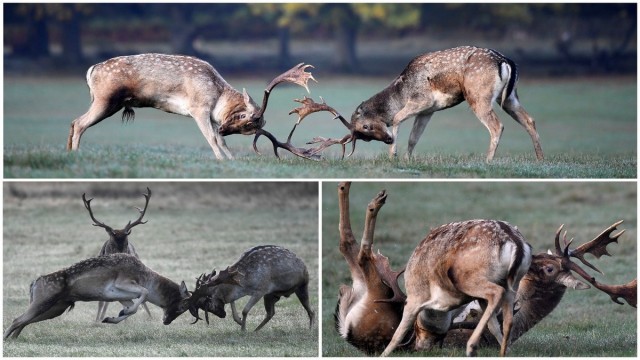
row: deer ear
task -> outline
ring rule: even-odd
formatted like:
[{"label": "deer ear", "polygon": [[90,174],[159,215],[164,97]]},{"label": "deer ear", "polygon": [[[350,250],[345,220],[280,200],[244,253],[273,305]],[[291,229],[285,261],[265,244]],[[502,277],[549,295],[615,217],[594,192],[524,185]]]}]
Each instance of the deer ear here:
[{"label": "deer ear", "polygon": [[251,99],[247,92],[245,88],[243,88],[243,97],[244,101],[247,106],[251,105]]},{"label": "deer ear", "polygon": [[188,293],[187,287],[184,281],[182,281],[180,285],[180,293],[182,297],[188,297],[189,295],[189,291]]}]

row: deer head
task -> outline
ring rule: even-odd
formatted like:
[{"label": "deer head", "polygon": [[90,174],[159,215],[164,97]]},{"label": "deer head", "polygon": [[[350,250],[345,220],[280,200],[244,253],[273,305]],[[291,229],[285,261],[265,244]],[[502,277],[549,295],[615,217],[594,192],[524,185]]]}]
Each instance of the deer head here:
[{"label": "deer head", "polygon": [[135,221],[129,221],[127,225],[121,230],[115,230],[111,227],[97,220],[92,211],[90,203],[93,199],[93,198],[87,200],[84,192],[82,196],[84,205],[93,221],[95,226],[104,228],[111,240],[120,246],[125,246],[126,250],[126,244],[132,228],[136,226],[147,222],[142,220],[146,212],[151,195],[151,190],[147,187],[147,193],[142,195],[145,197],[145,207],[142,209],[136,207],[140,215]]},{"label": "deer head", "polygon": [[217,316],[223,318],[227,315],[224,309],[224,303],[220,304],[208,304],[213,300],[208,298],[212,287],[222,284],[226,284],[239,285],[240,277],[245,276],[234,268],[228,267],[216,274],[215,268],[210,274],[203,273],[196,280],[196,286],[190,298],[184,302],[184,307],[185,305],[195,319],[193,324],[202,319],[199,316],[199,310],[204,308],[206,321],[209,325],[208,311],[212,312]]}]

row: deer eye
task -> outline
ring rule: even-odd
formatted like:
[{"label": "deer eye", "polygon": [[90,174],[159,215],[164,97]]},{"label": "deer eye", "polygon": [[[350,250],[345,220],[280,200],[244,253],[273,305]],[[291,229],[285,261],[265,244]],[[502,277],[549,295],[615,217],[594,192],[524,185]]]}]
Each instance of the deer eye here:
[{"label": "deer eye", "polygon": [[363,125],[363,129],[365,130],[369,130],[369,126],[367,125]]},{"label": "deer eye", "polygon": [[246,114],[242,114],[241,117],[241,119],[245,119],[246,118]]}]

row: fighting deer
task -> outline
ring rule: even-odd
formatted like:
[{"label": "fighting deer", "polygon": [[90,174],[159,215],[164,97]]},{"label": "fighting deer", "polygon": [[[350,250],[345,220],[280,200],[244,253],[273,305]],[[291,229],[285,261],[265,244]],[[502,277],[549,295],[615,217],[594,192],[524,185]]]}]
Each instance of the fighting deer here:
[{"label": "fighting deer", "polygon": [[[275,313],[275,304],[282,296],[287,297],[295,293],[307,313],[312,329],[315,319],[315,312],[310,308],[308,289],[309,276],[305,263],[289,250],[279,246],[271,245],[261,245],[246,250],[234,264],[228,267],[227,271],[238,274],[236,284],[224,283],[215,286],[209,285],[209,280],[215,276],[215,270],[210,274],[203,274],[197,279],[196,292],[192,297],[193,306],[191,312],[195,319],[194,323],[201,319],[198,313],[200,308],[205,311],[205,317],[208,325],[208,311],[221,318],[226,318],[225,304],[230,303],[234,321],[240,325],[242,331],[246,331],[246,321],[249,311],[260,299],[264,298],[264,305],[267,315],[254,331],[259,330],[268,323]],[[238,315],[234,301],[245,296],[251,296],[242,311],[242,318]]]},{"label": "fighting deer", "polygon": [[317,138],[313,141],[323,143],[323,147],[351,142],[354,150],[356,139],[365,141],[378,140],[390,145],[390,155],[393,159],[397,154],[397,137],[400,124],[407,119],[416,116],[408,141],[407,157],[411,157],[416,144],[423,133],[434,112],[452,107],[466,100],[476,116],[490,133],[490,142],[486,160],[491,161],[494,157],[503,130],[503,126],[492,107],[496,101],[508,114],[526,129],[532,139],[537,159],[542,161],[544,157],[534,120],[525,110],[520,103],[516,89],[518,70],[515,63],[495,50],[466,46],[423,54],[413,59],[399,76],[387,87],[359,105],[353,113],[349,124],[340,116],[340,120],[351,132],[342,139],[331,139]]},{"label": "fighting deer", "polygon": [[[570,242],[566,242],[566,231],[563,237],[564,249],[560,244],[560,235],[563,225],[557,230],[555,238],[555,253],[541,253],[533,256],[531,267],[527,273],[521,281],[515,304],[516,312],[514,316],[511,339],[512,343],[533,327],[554,310],[561,300],[567,288],[579,290],[588,289],[590,286],[580,281],[573,276],[572,271],[579,275],[596,288],[606,293],[615,303],[623,304],[619,299],[624,299],[628,304],[635,308],[637,304],[637,278],[624,285],[607,285],[599,282],[569,258],[573,257],[579,259],[582,263],[601,274],[603,272],[583,258],[585,254],[589,253],[599,258],[603,255],[610,255],[606,249],[607,245],[618,240],[625,230],[613,234],[622,221],[618,221],[607,228],[592,240],[574,249],[569,249]],[[429,349],[438,339],[441,345],[444,338],[419,330],[416,325],[416,350]],[[459,335],[460,331],[455,329],[463,329],[467,330],[475,328],[476,323],[462,320],[453,323],[448,333],[443,335]]]},{"label": "fighting deer", "polygon": [[339,296],[334,315],[337,330],[342,338],[369,355],[382,351],[386,347],[402,317],[402,311],[405,297],[398,285],[398,277],[403,273],[392,271],[387,257],[373,251],[373,238],[377,213],[385,202],[387,195],[385,191],[380,192],[367,206],[364,230],[360,246],[356,242],[351,226],[349,204],[349,198],[350,182],[345,182],[338,185],[339,215],[340,251],[348,264],[352,281],[352,286],[342,285],[339,291]]},{"label": "fighting deer", "polygon": [[[139,257],[133,244],[129,242],[128,236],[131,234],[131,229],[136,226],[147,222],[142,220],[146,212],[151,195],[151,190],[147,187],[147,193],[143,195],[146,201],[143,209],[137,208],[140,215],[134,222],[129,221],[125,228],[119,230],[115,230],[111,227],[97,220],[94,215],[90,204],[93,199],[86,199],[86,194],[83,193],[82,198],[85,207],[89,213],[90,217],[94,223],[91,225],[104,228],[110,238],[103,244],[98,256],[107,255],[117,253],[125,253],[130,254],[139,259]],[[95,321],[100,321],[104,318],[108,305],[106,302],[99,301],[97,315]],[[147,313],[151,318],[151,314],[146,304],[143,303],[142,306]]]},{"label": "fighting deer", "polygon": [[[450,312],[477,299],[481,301],[485,311],[468,341],[466,348],[466,356],[474,356],[484,330],[487,326],[492,333],[501,344],[500,355],[505,357],[513,319],[513,306],[520,281],[528,270],[531,263],[531,248],[517,228],[503,221],[487,220],[470,220],[446,224],[430,231],[426,238],[418,245],[409,259],[404,273],[407,297],[403,311],[402,319],[389,344],[381,354],[386,357],[398,346],[422,312],[428,315],[423,317],[428,329],[442,330],[448,328],[451,320]],[[496,314],[501,308],[503,316],[503,325],[501,333]]]},{"label": "fighting deer", "polygon": [[[150,302],[164,309],[163,323],[167,325],[184,312],[193,306],[190,295],[184,282],[179,285],[153,271],[132,255],[120,253],[83,260],[69,267],[38,278],[31,283],[29,306],[25,313],[16,318],[4,334],[5,340],[10,336],[16,339],[24,327],[32,323],[54,318],[61,315],[68,308],[73,308],[76,301],[120,301],[123,307],[118,316],[105,318],[104,323],[117,324],[137,312],[139,305],[146,301]],[[212,286],[226,282],[235,283],[235,274],[224,271],[208,280],[208,285]]]},{"label": "fighting deer", "polygon": [[92,66],[87,70],[86,79],[90,91],[91,101],[89,111],[72,121],[67,144],[67,150],[78,150],[82,134],[90,127],[111,116],[123,108],[122,121],[134,120],[134,107],[151,107],[171,113],[192,117],[207,140],[217,159],[234,158],[224,140],[223,136],[234,134],[257,135],[265,135],[274,143],[274,147],[281,147],[299,156],[306,157],[305,150],[294,147],[289,142],[281,143],[261,127],[265,126],[264,113],[267,106],[269,94],[275,86],[283,82],[290,82],[304,87],[308,90],[307,81],[314,78],[310,74],[304,71],[312,65],[299,64],[274,79],[265,90],[262,104],[260,108],[245,91],[241,93],[230,86],[210,64],[202,60],[187,56],[156,54],[142,54],[116,57]]}]

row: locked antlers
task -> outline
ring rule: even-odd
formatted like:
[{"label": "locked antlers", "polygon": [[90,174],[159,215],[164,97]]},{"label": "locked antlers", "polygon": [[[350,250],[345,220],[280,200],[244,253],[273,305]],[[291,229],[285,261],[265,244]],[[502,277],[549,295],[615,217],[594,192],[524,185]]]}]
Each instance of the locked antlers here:
[{"label": "locked antlers", "polygon": [[[210,274],[202,273],[196,280],[196,286],[189,299],[190,304],[189,311],[195,319],[193,323],[194,325],[197,321],[202,320],[199,316],[199,308],[197,305],[197,301],[202,298],[208,296],[207,292],[209,288],[223,283],[230,284],[239,285],[239,276],[244,276],[236,269],[228,267],[216,274],[215,268]],[[209,324],[208,313],[205,309],[205,317],[207,324]]]}]

